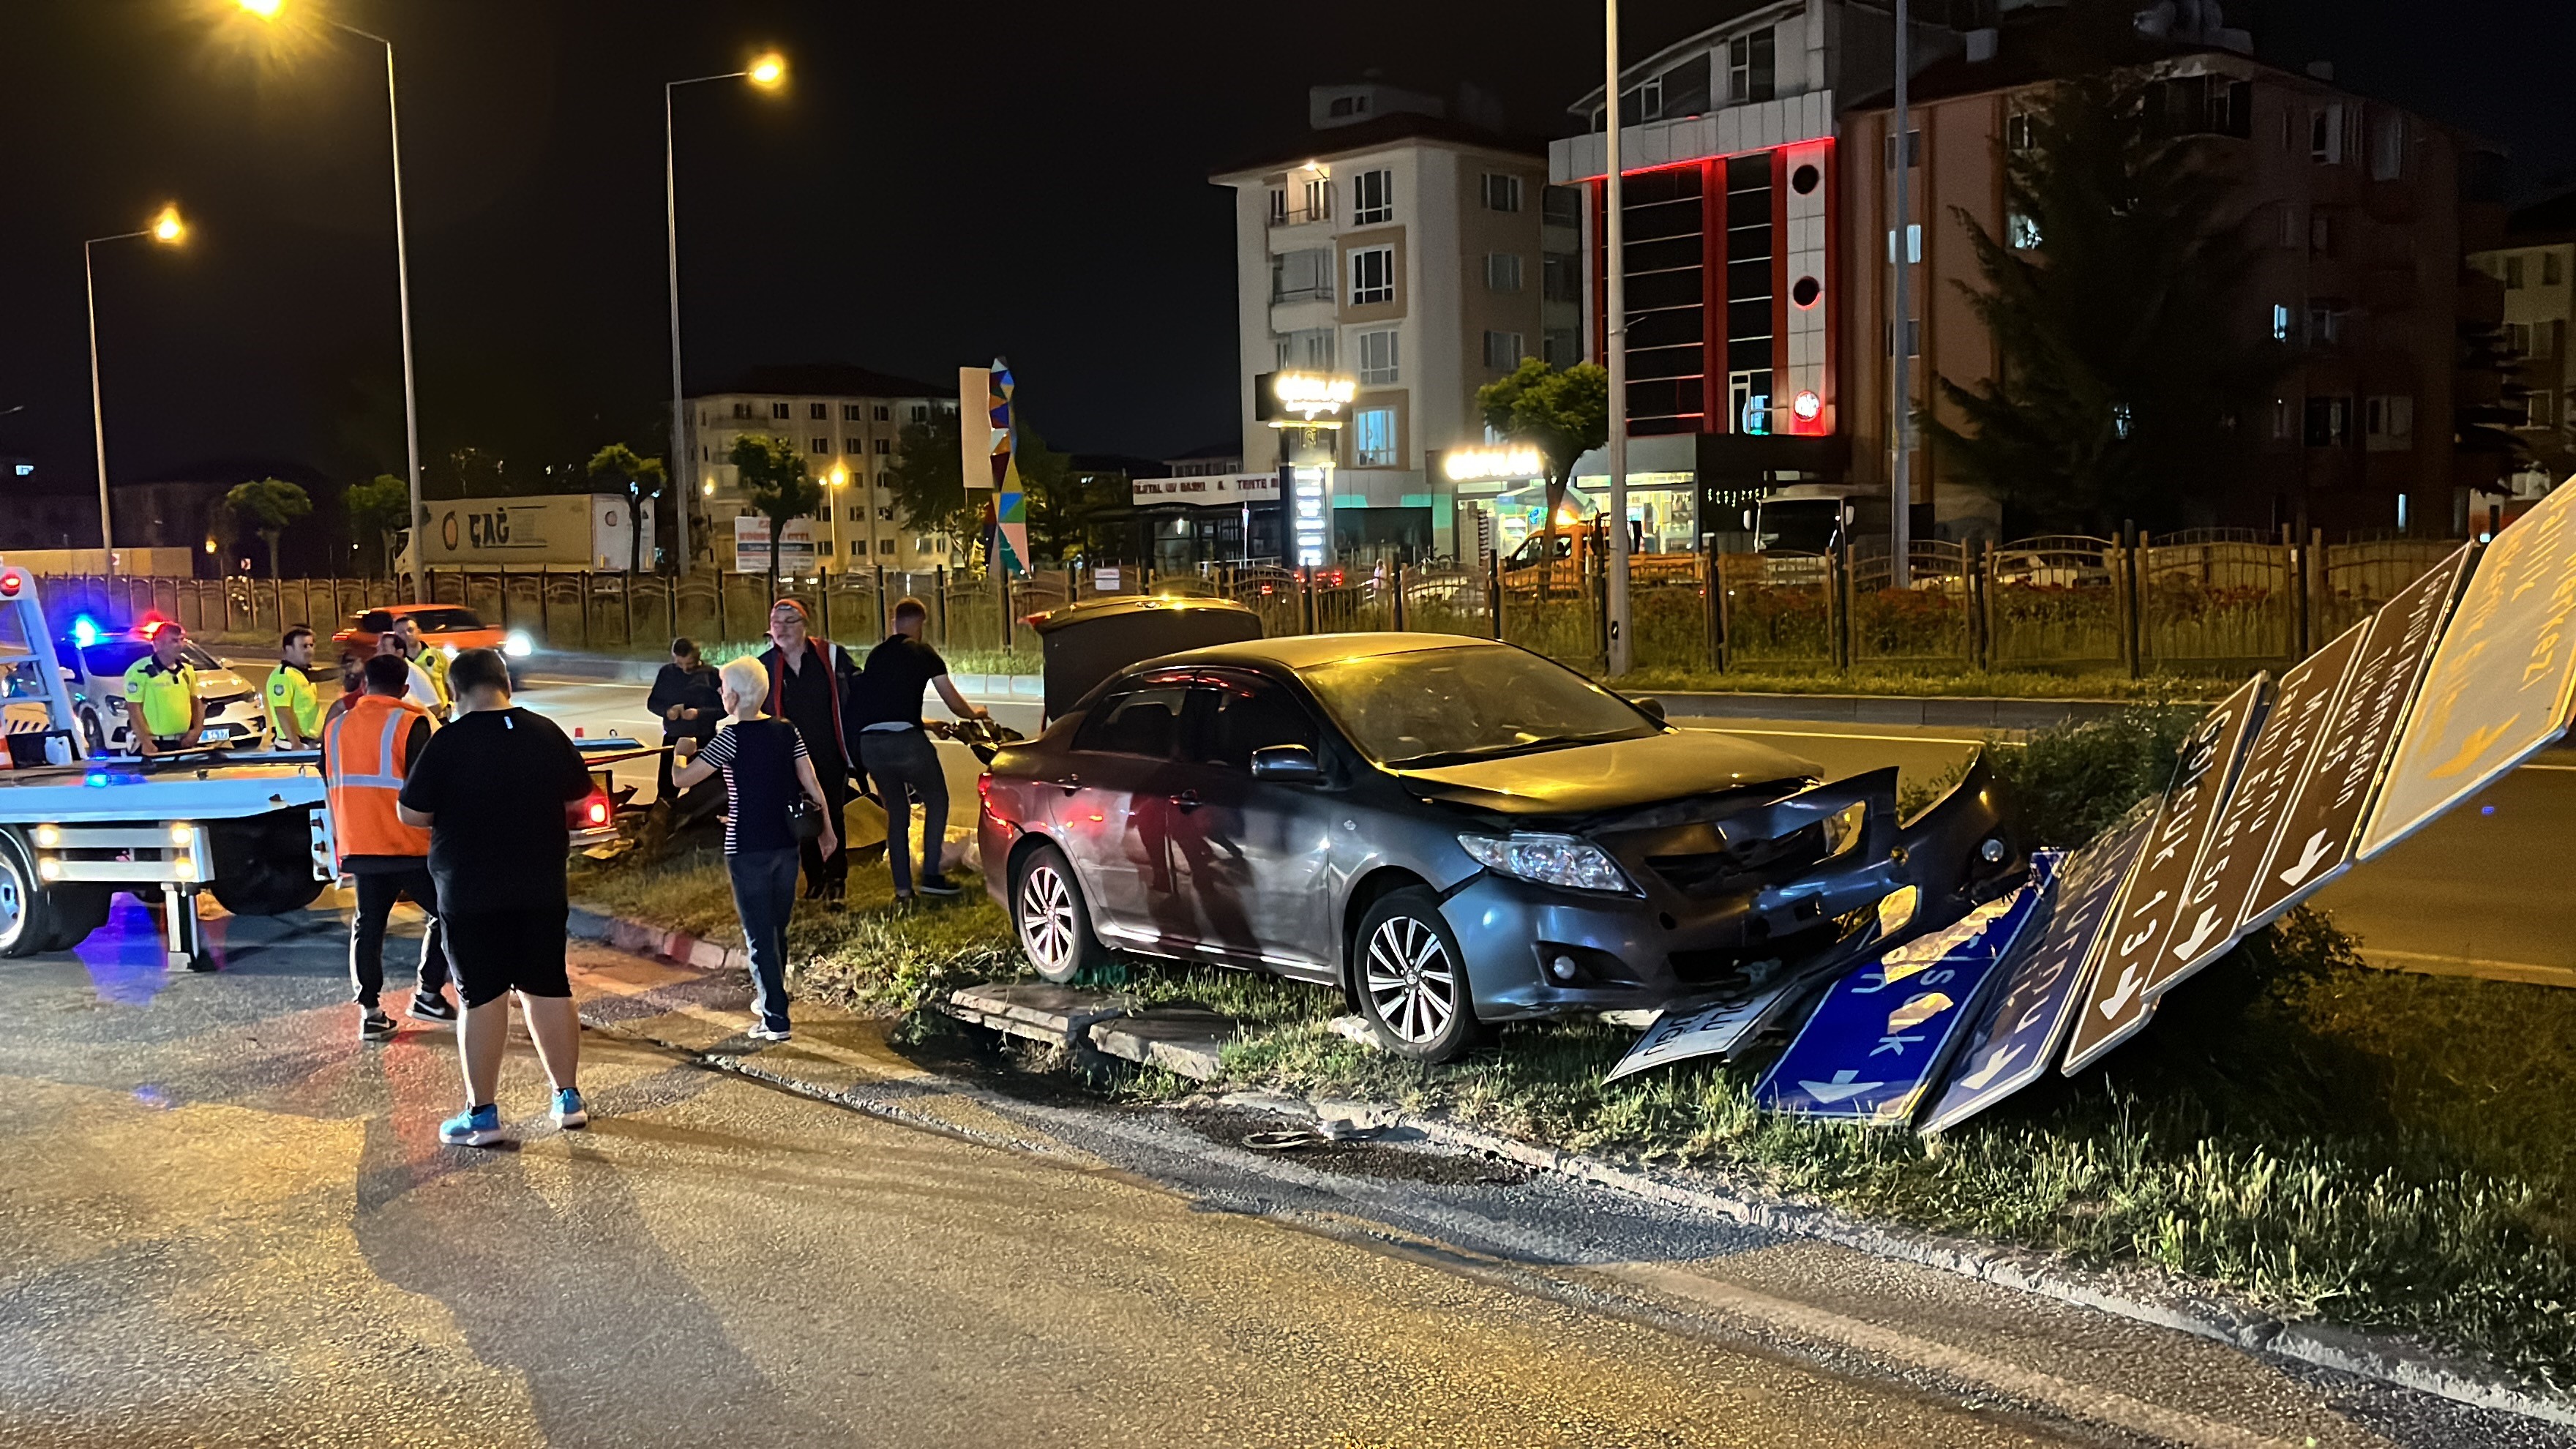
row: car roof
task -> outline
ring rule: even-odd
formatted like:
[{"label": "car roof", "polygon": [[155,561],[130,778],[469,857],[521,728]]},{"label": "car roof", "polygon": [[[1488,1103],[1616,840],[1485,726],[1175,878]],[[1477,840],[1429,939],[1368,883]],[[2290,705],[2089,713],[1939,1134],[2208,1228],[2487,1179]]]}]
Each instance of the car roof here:
[{"label": "car roof", "polygon": [[1365,632],[1290,636],[1246,641],[1205,647],[1159,658],[1152,663],[1167,666],[1176,663],[1231,664],[1255,667],[1266,665],[1294,671],[1337,661],[1434,650],[1476,647],[1508,647],[1488,638],[1436,633]]}]

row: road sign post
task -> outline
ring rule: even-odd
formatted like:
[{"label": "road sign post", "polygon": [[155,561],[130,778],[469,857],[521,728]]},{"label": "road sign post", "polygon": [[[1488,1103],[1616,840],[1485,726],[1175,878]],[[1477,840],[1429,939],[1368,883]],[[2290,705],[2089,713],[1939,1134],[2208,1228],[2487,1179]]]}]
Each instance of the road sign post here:
[{"label": "road sign post", "polygon": [[2245,745],[2270,696],[2269,676],[2260,673],[2210,711],[2182,748],[2174,781],[2165,795],[2142,858],[2120,904],[2118,918],[2070,1039],[2063,1071],[2071,1076],[2143,1028],[2155,1006],[2144,990],[2149,972],[2182,915],[2182,899],[2191,885],[2234,784]]}]

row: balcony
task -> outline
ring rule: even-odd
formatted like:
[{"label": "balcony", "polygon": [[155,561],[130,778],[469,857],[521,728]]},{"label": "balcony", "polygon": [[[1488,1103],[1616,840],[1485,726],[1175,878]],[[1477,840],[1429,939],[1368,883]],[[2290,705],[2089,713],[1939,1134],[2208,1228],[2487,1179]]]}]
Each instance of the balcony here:
[{"label": "balcony", "polygon": [[1330,193],[1326,192],[1311,205],[1290,206],[1274,205],[1269,214],[1268,225],[1273,230],[1292,228],[1314,223],[1328,222],[1331,218]]}]

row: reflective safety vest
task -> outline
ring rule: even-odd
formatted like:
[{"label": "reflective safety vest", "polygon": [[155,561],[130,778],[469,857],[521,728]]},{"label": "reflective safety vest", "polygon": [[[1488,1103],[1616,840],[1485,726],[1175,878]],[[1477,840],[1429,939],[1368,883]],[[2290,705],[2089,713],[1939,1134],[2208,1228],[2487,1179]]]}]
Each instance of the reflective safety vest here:
[{"label": "reflective safety vest", "polygon": [[434,646],[424,646],[418,661],[430,678],[442,709],[452,709],[453,700],[448,678],[450,661],[444,651]]},{"label": "reflective safety vest", "polygon": [[415,720],[429,718],[425,710],[407,700],[366,694],[326,726],[323,747],[324,768],[336,850],[342,859],[352,855],[426,857],[430,844],[430,831],[400,823],[396,799],[407,770],[406,746]]},{"label": "reflective safety vest", "polygon": [[136,730],[159,738],[185,734],[193,711],[197,673],[184,659],[176,666],[163,666],[154,655],[146,654],[131,665],[123,677],[123,691],[130,721]]}]

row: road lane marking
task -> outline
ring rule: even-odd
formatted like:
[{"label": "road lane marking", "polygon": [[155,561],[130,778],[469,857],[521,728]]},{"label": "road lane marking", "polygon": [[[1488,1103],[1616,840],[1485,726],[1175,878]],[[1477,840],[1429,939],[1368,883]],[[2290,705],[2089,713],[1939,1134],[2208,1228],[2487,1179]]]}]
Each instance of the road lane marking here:
[{"label": "road lane marking", "polygon": [[[1745,729],[1695,721],[1684,721],[1686,726],[1705,731],[1741,735],[1942,745],[1981,746],[1988,742],[1982,738],[1971,738],[1840,733],[1812,730]],[[2011,740],[1996,741],[2009,747],[2019,747],[2020,742]]]},{"label": "road lane marking", "polygon": [[2381,969],[2408,970],[2418,974],[2463,975],[2541,985],[2576,986],[2576,967],[2477,958],[2464,955],[2377,948],[2364,945],[2360,952],[2366,962],[2378,965],[2382,960],[2409,964],[2386,966]]}]

